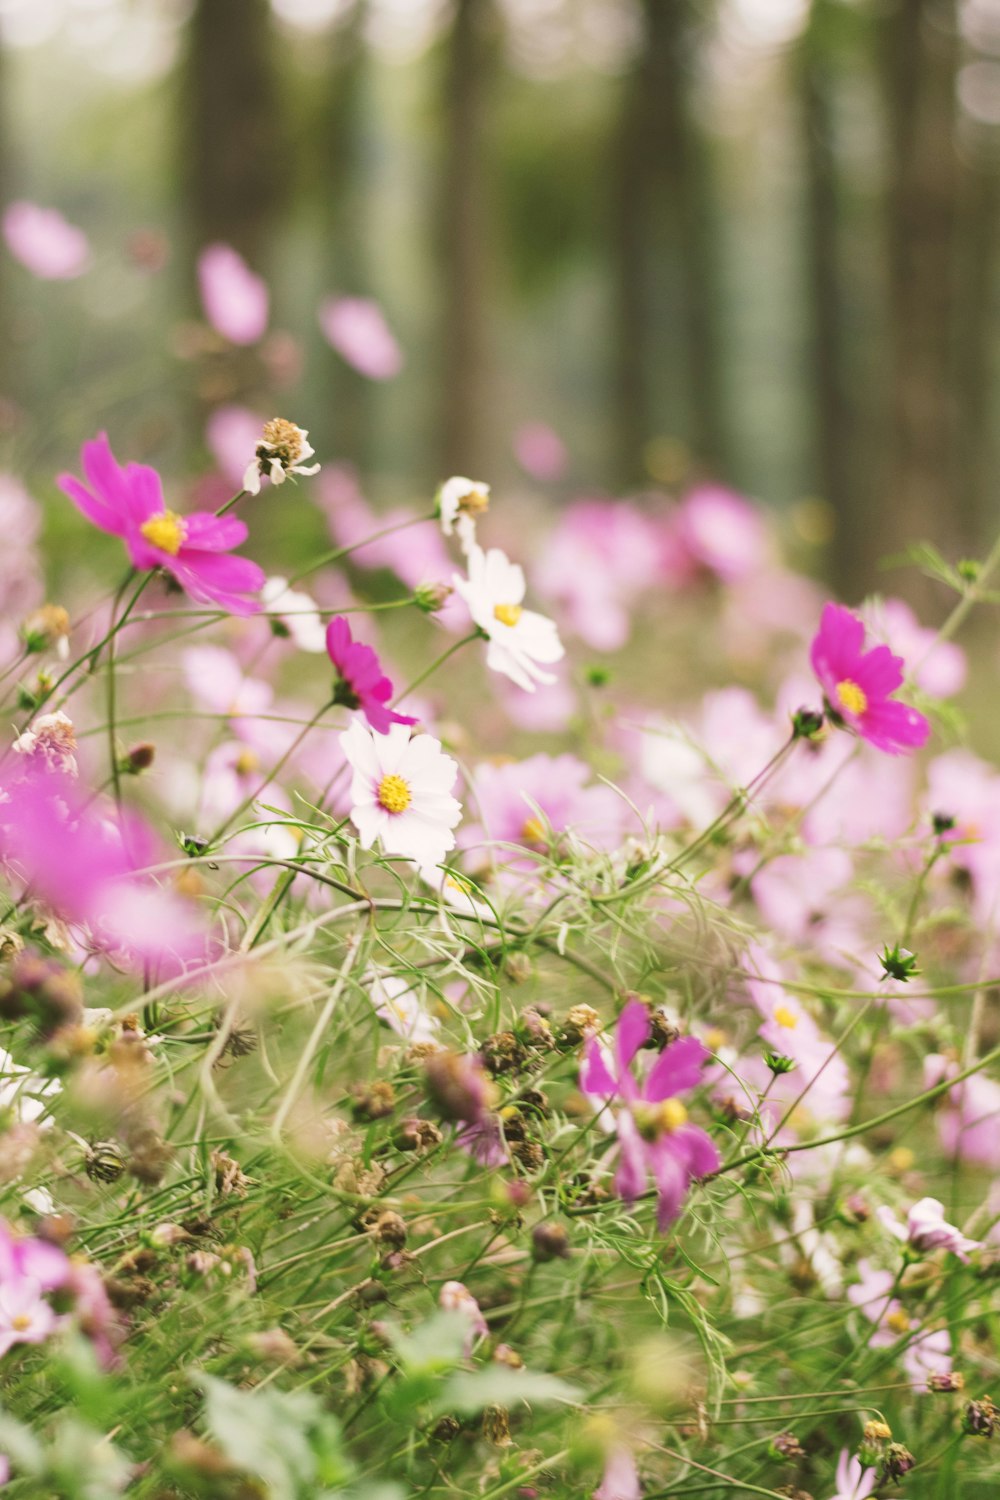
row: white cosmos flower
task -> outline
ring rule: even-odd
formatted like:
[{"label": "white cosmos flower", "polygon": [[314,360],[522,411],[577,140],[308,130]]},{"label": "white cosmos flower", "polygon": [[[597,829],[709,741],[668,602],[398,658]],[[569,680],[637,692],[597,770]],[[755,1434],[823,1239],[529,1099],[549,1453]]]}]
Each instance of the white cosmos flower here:
[{"label": "white cosmos flower", "polygon": [[10,1110],[19,1123],[47,1126],[53,1122],[45,1117],[48,1109],[46,1099],[61,1092],[61,1083],[56,1079],[46,1080],[33,1073],[30,1068],[17,1064],[8,1052],[0,1048],[0,1110]]},{"label": "white cosmos flower", "polygon": [[422,867],[439,864],[456,842],[453,830],[463,816],[460,803],[450,794],[459,772],[455,761],[443,753],[439,741],[423,733],[412,737],[409,725],[393,724],[386,735],[377,734],[357,718],[338,740],[354,774],[351,785],[352,818],[362,847],[370,848],[378,838],[385,853],[411,857]]},{"label": "white cosmos flower", "polygon": [[258,441],[254,457],[246,469],[242,487],[245,492],[256,495],[260,490],[262,477],[267,477],[275,485],[281,485],[289,475],[311,476],[320,471],[320,464],[306,465],[303,461],[313,456],[315,451],[308,442],[308,432],[291,422],[281,418],[275,418],[265,424],[262,435]]},{"label": "white cosmos flower", "polygon": [[438,511],[443,534],[448,537],[456,533],[463,551],[467,552],[475,543],[476,518],[485,513],[489,505],[490,487],[482,482],[474,481],[463,476],[453,476],[442,485],[437,496]]},{"label": "white cosmos flower", "polygon": [[260,596],[273,624],[283,627],[301,650],[318,654],[325,652],[325,628],[314,601],[307,593],[290,588],[286,579],[280,576],[273,576],[266,580]]},{"label": "white cosmos flower", "polygon": [[488,636],[487,663],[491,668],[504,674],[525,690],[534,692],[536,683],[550,683],[556,681],[555,675],[544,671],[539,664],[552,664],[565,655],[555,623],[546,617],[521,607],[526,588],[523,568],[511,562],[500,549],[483,550],[474,544],[468,551],[468,579],[454,575],[454,587],[468,605],[473,621]]},{"label": "white cosmos flower", "polygon": [[492,919],[493,915],[491,907],[479,897],[478,887],[467,877],[450,868],[425,867],[420,870],[420,877],[435,893],[445,905],[462,914]]},{"label": "white cosmos flower", "polygon": [[436,1043],[440,1030],[440,1019],[426,1011],[410,982],[398,975],[381,975],[373,969],[361,983],[367,982],[376,1013],[397,1033],[412,1044]]}]

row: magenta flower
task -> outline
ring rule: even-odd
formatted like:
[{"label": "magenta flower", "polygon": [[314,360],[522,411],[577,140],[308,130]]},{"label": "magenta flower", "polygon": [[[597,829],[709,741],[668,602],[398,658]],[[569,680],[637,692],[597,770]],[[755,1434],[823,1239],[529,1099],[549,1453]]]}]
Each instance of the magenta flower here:
[{"label": "magenta flower", "polygon": [[344,617],[336,617],[329,622],[326,633],[326,647],[331,660],[339,675],[339,680],[335,690],[334,701],[353,710],[361,710],[376,733],[386,734],[393,723],[411,725],[417,722],[415,718],[399,714],[386,706],[394,691],[390,679],[383,674],[377,655],[371,647],[353,640],[348,622]]},{"label": "magenta flower", "polygon": [[105,532],[122,538],[134,566],[140,570],[164,568],[193,600],[215,605],[231,614],[246,615],[259,611],[260,603],[246,596],[259,592],[266,578],[260,566],[249,560],[228,554],[248,536],[245,523],[233,517],[218,517],[210,512],[193,512],[183,517],[165,507],[160,478],[153,468],[132,462],[123,468],[115,459],[105,432],[82,446],[81,461],[88,485],[69,474],[59,476],[58,485],[88,519]]},{"label": "magenta flower", "polygon": [[68,222],[58,211],[23,200],[10,203],[4,212],[2,222],[3,235],[11,254],[38,278],[48,280],[64,280],[76,278],[87,268],[90,253],[87,238],[83,231]]},{"label": "magenta flower", "polygon": [[820,628],[811,646],[811,663],[825,695],[828,712],[834,723],[848,727],[877,748],[891,754],[902,754],[925,745],[930,733],[930,725],[922,714],[891,696],[903,682],[903,661],[884,644],[864,651],[865,626],[860,618],[842,606],[827,602],[823,611]]},{"label": "magenta flower", "polygon": [[213,243],[203,250],[198,259],[199,288],[204,311],[213,328],[231,343],[244,346],[257,342],[266,330],[269,311],[269,296],[266,283],[252,272],[237,251],[223,243]]},{"label": "magenta flower", "polygon": [[716,1171],[721,1163],[715,1144],[704,1130],[687,1122],[687,1111],[675,1095],[697,1086],[708,1051],[696,1037],[682,1037],[663,1049],[642,1083],[633,1076],[630,1067],[636,1055],[649,1039],[653,1028],[645,1005],[632,1000],[620,1014],[616,1030],[613,1072],[600,1041],[592,1037],[587,1046],[580,1082],[582,1091],[609,1101],[618,1098],[626,1106],[617,1113],[616,1124],[621,1156],[615,1178],[615,1191],[630,1205],[644,1192],[649,1174],[655,1182],[658,1196],[658,1226],[663,1232],[677,1216],[691,1181]]}]

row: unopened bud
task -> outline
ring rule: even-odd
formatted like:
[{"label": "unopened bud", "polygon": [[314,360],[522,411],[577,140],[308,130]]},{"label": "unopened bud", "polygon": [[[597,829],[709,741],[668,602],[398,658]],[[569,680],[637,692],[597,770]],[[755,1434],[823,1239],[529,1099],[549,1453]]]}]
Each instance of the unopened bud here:
[{"label": "unopened bud", "polygon": [[119,769],[124,774],[138,775],[147,770],[153,765],[156,753],[155,745],[150,742],[138,742],[127,750],[119,762]]},{"label": "unopened bud", "polygon": [[433,614],[441,610],[453,592],[452,587],[444,582],[425,582],[418,585],[414,591],[413,602],[422,611],[429,614]]},{"label": "unopened bud", "polygon": [[563,1225],[552,1221],[546,1221],[536,1225],[532,1231],[532,1251],[533,1259],[539,1262],[545,1262],[560,1258],[569,1258],[570,1254],[569,1236]]}]

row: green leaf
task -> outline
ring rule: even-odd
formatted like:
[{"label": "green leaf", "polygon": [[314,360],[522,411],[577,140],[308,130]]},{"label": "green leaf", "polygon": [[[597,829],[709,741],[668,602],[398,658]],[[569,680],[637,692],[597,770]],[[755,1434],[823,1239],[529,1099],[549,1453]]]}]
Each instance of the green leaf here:
[{"label": "green leaf", "polygon": [[469,1335],[469,1320],[463,1313],[448,1310],[437,1313],[410,1332],[399,1329],[389,1329],[389,1336],[400,1362],[409,1374],[444,1372],[454,1367],[463,1357],[465,1345]]},{"label": "green leaf", "polygon": [[503,1365],[496,1365],[473,1373],[456,1373],[445,1383],[436,1407],[437,1412],[462,1416],[475,1414],[492,1405],[512,1406],[520,1400],[527,1403],[574,1402],[580,1399],[580,1390],[552,1375],[512,1369]]}]

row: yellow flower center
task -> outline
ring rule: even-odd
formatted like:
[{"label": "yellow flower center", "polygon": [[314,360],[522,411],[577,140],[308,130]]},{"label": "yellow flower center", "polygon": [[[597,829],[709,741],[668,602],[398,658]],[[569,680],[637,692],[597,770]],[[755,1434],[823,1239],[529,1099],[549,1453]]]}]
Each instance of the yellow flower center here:
[{"label": "yellow flower center", "polygon": [[497,621],[512,628],[516,626],[522,614],[522,609],[520,604],[497,604],[494,608],[494,616]]},{"label": "yellow flower center", "polygon": [[709,1029],[704,1035],[703,1040],[705,1045],[710,1051],[715,1052],[725,1045],[728,1039],[727,1034],[723,1029],[716,1027]]},{"label": "yellow flower center", "polygon": [[655,1115],[656,1123],[661,1130],[668,1133],[677,1130],[686,1123],[688,1116],[685,1106],[675,1098],[669,1098],[659,1103],[656,1108]]},{"label": "yellow flower center", "polygon": [[799,1017],[789,1008],[783,1005],[779,1005],[775,1009],[773,1013],[774,1020],[781,1026],[787,1029],[796,1029]]},{"label": "yellow flower center", "polygon": [[391,774],[383,777],[379,784],[377,795],[377,801],[385,810],[393,814],[399,814],[406,810],[411,803],[412,798],[408,784],[401,776]]},{"label": "yellow flower center", "polygon": [[903,1308],[897,1308],[890,1313],[886,1319],[887,1325],[895,1332],[902,1334],[908,1332],[910,1328],[910,1318]]},{"label": "yellow flower center", "polygon": [[15,1315],[11,1322],[12,1329],[18,1332],[23,1332],[30,1328],[31,1324],[31,1320],[29,1316],[25,1314]]},{"label": "yellow flower center", "polygon": [[235,769],[238,775],[248,775],[259,769],[259,758],[255,751],[247,747],[242,749],[235,763]]},{"label": "yellow flower center", "polygon": [[521,831],[521,837],[524,842],[530,844],[543,844],[547,842],[546,831],[544,825],[538,817],[531,817],[525,821]]},{"label": "yellow flower center", "polygon": [[172,556],[176,556],[185,538],[186,530],[184,521],[180,516],[169,510],[164,510],[143,523],[140,529],[143,536],[151,545]]},{"label": "yellow flower center", "polygon": [[836,694],[840,707],[852,715],[859,716],[864,714],[868,706],[868,698],[863,689],[851,679],[845,679],[836,684]]}]

